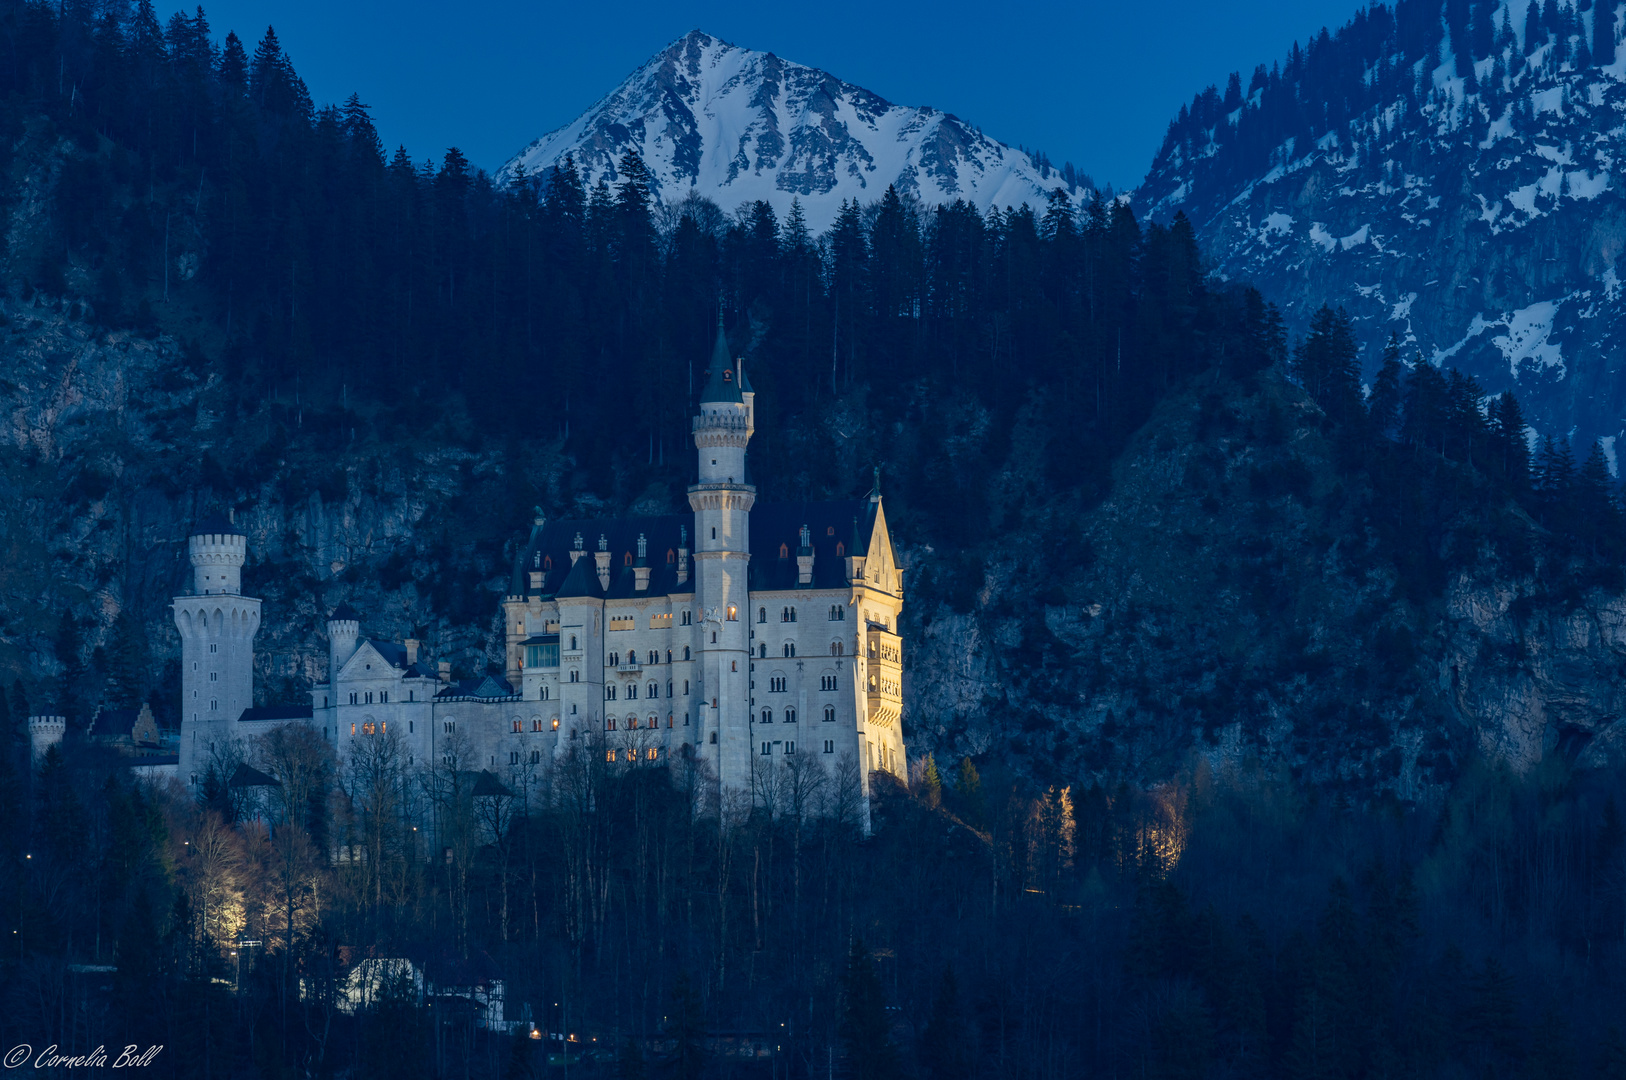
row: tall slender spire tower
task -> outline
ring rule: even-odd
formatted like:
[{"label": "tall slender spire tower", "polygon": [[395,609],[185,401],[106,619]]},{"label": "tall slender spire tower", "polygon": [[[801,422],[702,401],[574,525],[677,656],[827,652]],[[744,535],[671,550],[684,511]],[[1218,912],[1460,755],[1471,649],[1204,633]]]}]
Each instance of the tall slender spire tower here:
[{"label": "tall slender spire tower", "polygon": [[179,750],[179,778],[189,786],[201,784],[214,754],[231,740],[238,717],[253,704],[253,641],[259,625],[261,600],[241,595],[241,570],[246,558],[246,534],[218,514],[197,525],[187,543],[192,572],[191,591],[173,598],[172,611],[182,642],[181,740]]},{"label": "tall slender spire tower", "polygon": [[749,625],[748,616],[749,516],[757,491],[746,482],[745,456],[755,420],[741,387],[742,369],[731,359],[720,319],[718,338],[692,430],[698,455],[698,482],[687,489],[696,524],[695,550],[696,602],[702,613],[699,656],[702,699],[699,738],[701,756],[714,764],[722,790],[750,790],[753,763],[749,685]]}]

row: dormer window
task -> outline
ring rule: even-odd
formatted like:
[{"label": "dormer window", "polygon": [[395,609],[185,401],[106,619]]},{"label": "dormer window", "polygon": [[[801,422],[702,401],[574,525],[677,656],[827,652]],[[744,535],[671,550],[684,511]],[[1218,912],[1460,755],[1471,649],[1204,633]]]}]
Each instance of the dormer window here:
[{"label": "dormer window", "polygon": [[676,562],[675,552],[671,549],[669,549],[666,560],[668,565],[672,565]]},{"label": "dormer window", "polygon": [[723,371],[723,380],[726,384],[732,382],[732,372],[727,370]]},{"label": "dormer window", "polygon": [[782,543],[779,550],[779,559],[788,559],[789,555],[789,550],[787,545]]},{"label": "dormer window", "polygon": [[836,554],[839,558],[844,555],[844,544],[838,540],[836,547]]},{"label": "dormer window", "polygon": [[551,571],[552,566],[551,561],[551,556],[544,557],[544,558],[542,563],[544,570]]},{"label": "dormer window", "polygon": [[624,553],[624,566],[631,566],[633,563],[633,557],[631,551]]}]

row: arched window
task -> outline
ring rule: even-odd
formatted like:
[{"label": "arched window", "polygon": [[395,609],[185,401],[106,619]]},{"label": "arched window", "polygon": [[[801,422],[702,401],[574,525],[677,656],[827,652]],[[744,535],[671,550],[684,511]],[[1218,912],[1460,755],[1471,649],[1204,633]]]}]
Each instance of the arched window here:
[{"label": "arched window", "polygon": [[788,559],[789,555],[789,550],[786,544],[782,543],[779,550],[779,559]]},{"label": "arched window", "polygon": [[659,655],[657,650],[649,650],[648,655],[648,663],[651,665],[655,665],[659,663]]},{"label": "arched window", "polygon": [[784,710],[784,723],[795,723],[797,719],[796,709],[792,708],[788,708]]},{"label": "arched window", "polygon": [[666,695],[669,699],[673,697],[673,684],[672,680],[668,680],[666,686]]},{"label": "arched window", "polygon": [[767,648],[766,642],[759,645],[759,657],[765,659]]},{"label": "arched window", "polygon": [[737,607],[734,605],[729,605],[727,609],[727,621],[737,621]]},{"label": "arched window", "polygon": [[522,722],[518,719],[512,719],[512,731],[519,734],[522,730]]},{"label": "arched window", "polygon": [[836,554],[839,558],[844,555],[844,544],[838,540],[836,547]]},{"label": "arched window", "polygon": [[824,707],[824,722],[835,722],[835,707],[832,705],[828,705]]},{"label": "arched window", "polygon": [[666,651],[666,661],[669,665],[673,660],[673,651],[669,647]]},{"label": "arched window", "polygon": [[833,525],[831,526],[827,526],[827,536],[835,536],[835,529]]},{"label": "arched window", "polygon": [[626,689],[626,696],[628,700],[635,700],[638,696],[638,685],[634,683],[628,685]]},{"label": "arched window", "polygon": [[616,700],[616,686],[613,684],[607,684],[605,690],[605,700]]},{"label": "arched window", "polygon": [[551,571],[552,566],[551,561],[551,555],[543,558],[543,566],[544,570]]},{"label": "arched window", "polygon": [[575,636],[571,636],[570,641],[570,649],[575,652],[578,648],[577,639]]},{"label": "arched window", "polygon": [[766,622],[766,607],[759,607],[759,618],[758,620],[759,624]]},{"label": "arched window", "polygon": [[614,652],[609,654],[608,663],[611,667],[619,666],[619,654]]},{"label": "arched window", "polygon": [[616,730],[616,719],[613,717],[607,717],[606,722],[606,730],[611,731]]},{"label": "arched window", "polygon": [[789,621],[793,623],[797,622],[797,614],[796,609],[793,605],[789,610]]},{"label": "arched window", "polygon": [[782,623],[788,623],[790,620],[790,607],[782,608],[781,619]]},{"label": "arched window", "polygon": [[783,648],[784,657],[791,658],[795,656],[795,647],[794,643],[786,643]]},{"label": "arched window", "polygon": [[686,646],[683,649],[683,659],[686,661],[690,660],[690,647]]},{"label": "arched window", "polygon": [[651,681],[647,687],[646,697],[652,699],[658,698],[659,694],[659,688],[657,682]]},{"label": "arched window", "polygon": [[629,566],[633,565],[633,554],[629,551],[624,553],[623,566]]},{"label": "arched window", "polygon": [[760,723],[767,724],[772,724],[772,713],[770,709],[765,708],[761,710],[760,719]]},{"label": "arched window", "polygon": [[836,656],[842,656],[844,651],[844,644],[840,641],[834,641],[831,645],[831,655]]},{"label": "arched window", "polygon": [[671,549],[668,549],[666,561],[668,565],[673,565],[676,560],[675,551]]},{"label": "arched window", "polygon": [[571,669],[569,675],[569,682],[576,683],[580,681],[579,676],[580,674],[578,669]]}]

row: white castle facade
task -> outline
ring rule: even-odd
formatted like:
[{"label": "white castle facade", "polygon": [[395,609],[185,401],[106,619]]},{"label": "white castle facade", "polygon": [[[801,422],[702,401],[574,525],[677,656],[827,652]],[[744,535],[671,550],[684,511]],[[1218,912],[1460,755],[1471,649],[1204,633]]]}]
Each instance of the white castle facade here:
[{"label": "white castle facade", "polygon": [[286,723],[308,724],[329,742],[341,762],[374,739],[395,739],[404,765],[509,774],[578,752],[628,764],[658,763],[676,754],[699,760],[720,795],[755,792],[765,771],[813,756],[833,774],[845,757],[858,766],[866,821],[871,772],[907,775],[901,722],[903,585],[878,490],[864,500],[763,505],[746,479],[745,455],[754,430],[754,393],[721,339],[693,426],[699,481],[688,488],[690,513],[654,517],[536,523],[519,556],[505,600],[506,672],[453,682],[448,664],[428,661],[417,641],[391,642],[363,636],[359,614],[343,605],[328,619],[329,680],[311,688],[309,704],[266,708],[253,706],[252,650],[262,602],[241,593],[247,537],[222,519],[201,525],[189,541],[193,589],[172,603],[183,645],[179,778],[195,790],[224,750]]}]

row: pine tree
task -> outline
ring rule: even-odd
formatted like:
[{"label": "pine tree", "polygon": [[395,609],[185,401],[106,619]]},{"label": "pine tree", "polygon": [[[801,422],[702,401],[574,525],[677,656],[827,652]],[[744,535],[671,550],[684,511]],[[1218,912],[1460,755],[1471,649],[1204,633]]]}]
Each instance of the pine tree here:
[{"label": "pine tree", "polygon": [[842,978],[842,1009],[839,1031],[845,1049],[849,1074],[856,1080],[891,1080],[898,1075],[898,1056],[889,1036],[890,1025],[887,1015],[882,987],[870,957],[861,940],[854,939]]},{"label": "pine tree", "polygon": [[1591,50],[1592,61],[1595,66],[1606,67],[1614,63],[1616,56],[1616,23],[1617,0],[1599,0],[1593,13],[1593,32]]},{"label": "pine tree", "polygon": [[1545,42],[1545,33],[1542,27],[1540,4],[1532,0],[1527,7],[1524,31],[1523,54],[1529,57]]},{"label": "pine tree", "polygon": [[935,808],[940,805],[942,788],[941,780],[933,757],[929,752],[925,758],[919,790],[919,795],[923,803],[930,808]]},{"label": "pine tree", "polygon": [[1577,475],[1575,487],[1576,521],[1583,542],[1595,558],[1607,550],[1612,553],[1617,548],[1621,527],[1620,515],[1613,494],[1613,481],[1610,475],[1606,455],[1600,442],[1594,441]]},{"label": "pine tree", "polygon": [[1400,359],[1400,347],[1397,336],[1392,334],[1385,348],[1382,364],[1375,378],[1368,402],[1368,416],[1372,432],[1376,437],[1388,439],[1397,436],[1401,418],[1403,366]]}]

